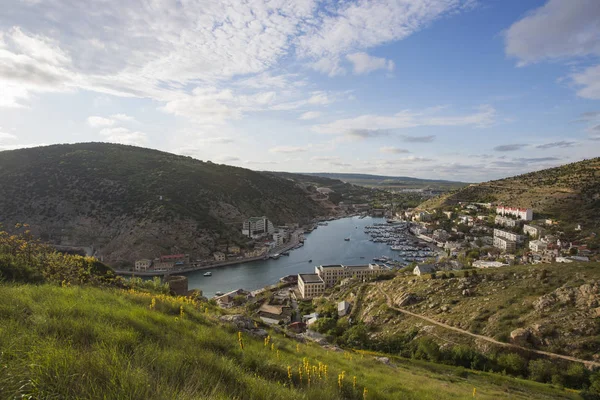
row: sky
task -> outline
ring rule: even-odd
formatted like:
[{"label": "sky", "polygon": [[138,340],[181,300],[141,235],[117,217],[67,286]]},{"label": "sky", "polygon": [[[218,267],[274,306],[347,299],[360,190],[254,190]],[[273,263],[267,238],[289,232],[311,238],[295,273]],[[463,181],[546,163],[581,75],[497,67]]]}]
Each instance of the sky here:
[{"label": "sky", "polygon": [[481,182],[600,156],[600,1],[596,0],[213,0],[0,0],[0,151],[58,143],[113,142],[152,148],[205,160],[258,170],[361,173]]}]

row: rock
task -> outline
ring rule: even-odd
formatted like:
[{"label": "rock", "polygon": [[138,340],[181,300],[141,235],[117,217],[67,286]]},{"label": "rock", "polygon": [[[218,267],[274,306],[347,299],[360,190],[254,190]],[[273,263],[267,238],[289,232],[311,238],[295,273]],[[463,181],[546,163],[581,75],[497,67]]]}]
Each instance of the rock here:
[{"label": "rock", "polygon": [[235,325],[238,329],[242,329],[249,330],[254,328],[254,321],[251,319],[242,315],[225,315],[220,317],[221,321]]},{"label": "rock", "polygon": [[446,305],[443,306],[439,309],[443,312],[447,312],[451,309]]},{"label": "rock", "polygon": [[395,298],[395,303],[400,307],[402,307],[416,303],[420,300],[419,299],[416,295],[412,293],[408,293],[403,295],[396,299]]},{"label": "rock", "polygon": [[256,337],[264,338],[268,336],[268,332],[266,330],[262,329],[252,329],[248,331],[249,334]]},{"label": "rock", "polygon": [[389,365],[390,363],[390,361],[388,357],[376,357],[375,360],[382,363],[386,365]]},{"label": "rock", "polygon": [[510,333],[511,341],[516,344],[521,345],[522,345],[526,344],[528,340],[531,333],[528,329],[521,328],[517,328],[519,329],[514,330]]},{"label": "rock", "polygon": [[466,297],[471,296],[471,291],[469,289],[465,289],[463,290],[462,291],[462,295]]}]

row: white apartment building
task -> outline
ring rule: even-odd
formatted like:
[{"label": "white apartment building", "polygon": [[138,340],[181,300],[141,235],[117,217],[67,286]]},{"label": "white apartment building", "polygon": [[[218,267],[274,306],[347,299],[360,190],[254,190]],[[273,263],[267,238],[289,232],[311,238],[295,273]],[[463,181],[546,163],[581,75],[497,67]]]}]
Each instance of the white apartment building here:
[{"label": "white apartment building", "polygon": [[242,234],[252,238],[256,238],[267,235],[272,235],[275,231],[273,223],[268,219],[264,216],[260,217],[252,217],[247,220],[243,222]]},{"label": "white apartment building", "polygon": [[493,240],[493,246],[507,252],[512,252],[516,250],[516,242],[502,237],[497,237],[495,236]]},{"label": "white apartment building", "polygon": [[494,237],[505,238],[505,239],[519,243],[523,242],[524,238],[523,236],[512,232],[500,230],[501,229],[494,229]]},{"label": "white apartment building", "polygon": [[529,246],[530,250],[537,252],[540,252],[546,250],[548,246],[548,244],[540,240],[534,240],[529,242]]},{"label": "white apartment building", "polygon": [[320,278],[318,274],[298,274],[298,289],[303,299],[309,299],[315,297],[321,296],[324,292],[325,288],[325,282]]},{"label": "white apartment building", "polygon": [[523,232],[528,235],[532,238],[539,238],[541,235],[543,231],[540,227],[528,224],[523,225]]},{"label": "white apartment building", "polygon": [[495,224],[507,227],[515,227],[521,224],[522,220],[520,220],[512,218],[499,215],[498,214],[495,218]]},{"label": "white apartment building", "polygon": [[514,207],[498,206],[496,209],[496,213],[500,215],[505,216],[510,215],[523,220],[528,221],[533,220],[533,210],[528,208],[518,208]]}]

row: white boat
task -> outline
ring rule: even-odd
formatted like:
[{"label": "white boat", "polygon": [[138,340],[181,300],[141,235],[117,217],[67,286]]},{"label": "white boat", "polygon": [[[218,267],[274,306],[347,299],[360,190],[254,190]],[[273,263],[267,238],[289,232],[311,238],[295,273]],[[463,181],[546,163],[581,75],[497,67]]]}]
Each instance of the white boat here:
[{"label": "white boat", "polygon": [[350,241],[350,237],[347,237],[343,240],[347,241]]},{"label": "white boat", "polygon": [[207,276],[212,276],[212,272],[208,271],[210,272],[206,272],[202,275]]}]

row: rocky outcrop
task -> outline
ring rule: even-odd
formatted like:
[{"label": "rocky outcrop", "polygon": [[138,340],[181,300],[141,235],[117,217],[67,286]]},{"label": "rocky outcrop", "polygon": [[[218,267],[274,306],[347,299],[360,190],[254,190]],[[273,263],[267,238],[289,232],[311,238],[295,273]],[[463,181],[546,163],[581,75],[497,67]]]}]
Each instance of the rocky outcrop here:
[{"label": "rocky outcrop", "polygon": [[514,330],[510,333],[511,342],[518,345],[525,345],[528,341],[529,338],[531,334],[530,330],[523,328],[519,328]]},{"label": "rocky outcrop", "polygon": [[593,283],[587,283],[577,287],[561,287],[552,292],[538,298],[533,304],[535,310],[539,312],[546,312],[554,306],[557,305],[567,305],[574,306],[585,309],[594,308],[600,306],[600,287],[597,281]]}]

